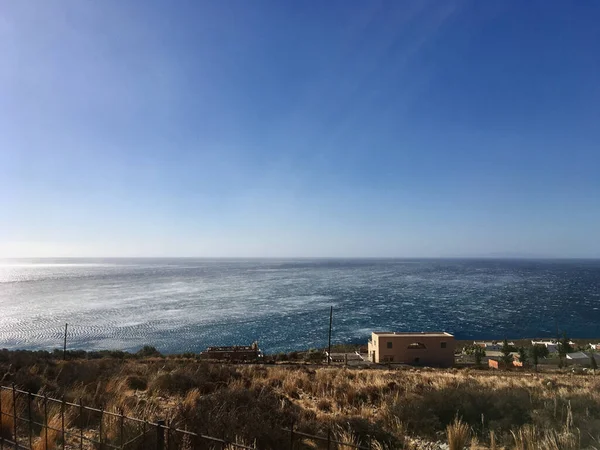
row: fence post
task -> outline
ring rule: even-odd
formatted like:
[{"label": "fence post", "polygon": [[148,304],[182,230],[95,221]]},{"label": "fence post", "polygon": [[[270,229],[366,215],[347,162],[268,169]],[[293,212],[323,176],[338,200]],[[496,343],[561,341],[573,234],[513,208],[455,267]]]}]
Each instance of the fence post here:
[{"label": "fence post", "polygon": [[119,416],[120,424],[120,441],[119,448],[123,450],[124,438],[124,415],[123,410],[121,407],[119,410],[120,418]]},{"label": "fence post", "polygon": [[64,450],[65,450],[66,441],[65,434],[65,397],[63,394],[62,400],[60,404],[60,420],[62,433],[60,437],[62,439],[63,449]]},{"label": "fence post", "polygon": [[66,441],[65,434],[65,403],[64,396],[62,396],[61,405],[61,428],[62,432],[61,436],[62,444],[62,449],[65,450]]},{"label": "fence post", "polygon": [[165,421],[163,420],[158,420],[157,423],[157,450],[164,450],[164,427]]},{"label": "fence post", "polygon": [[28,420],[29,428],[28,432],[29,440],[29,447],[32,448],[33,433],[32,426],[32,417],[31,408],[32,396],[31,392],[28,392],[27,396],[28,400]]},{"label": "fence post", "polygon": [[147,421],[148,420],[144,419],[143,426],[142,444],[142,447],[145,447],[146,443],[147,424]]},{"label": "fence post", "polygon": [[331,446],[331,429],[328,429],[327,440],[327,450],[330,450]]},{"label": "fence post", "polygon": [[100,450],[103,450],[104,445],[103,444],[103,431],[104,411],[104,405],[100,405],[100,414],[99,433],[99,442]]},{"label": "fence post", "polygon": [[294,442],[294,421],[292,421],[290,431],[290,450],[293,450]]},{"label": "fence post", "polygon": [[17,421],[17,415],[16,394],[16,388],[14,382],[12,385],[13,408],[13,422],[14,440],[15,450],[18,450],[19,444],[18,446]]},{"label": "fence post", "polygon": [[166,431],[165,440],[166,440],[165,444],[166,450],[169,450],[171,447],[171,427],[172,421],[168,417],[165,424],[166,426]]},{"label": "fence post", "polygon": [[83,406],[82,399],[80,396],[79,403],[79,408],[80,412],[79,416],[80,420],[80,450],[83,450]]},{"label": "fence post", "polygon": [[[2,406],[2,387],[0,384],[0,424],[2,424],[2,417],[3,413]],[[4,440],[3,435],[0,431],[0,450],[3,450],[4,444]]]},{"label": "fence post", "polygon": [[47,400],[47,395],[45,392],[44,397],[44,432],[43,430],[44,436],[44,441],[45,445],[44,450],[48,450],[48,417],[47,406],[48,398]]}]

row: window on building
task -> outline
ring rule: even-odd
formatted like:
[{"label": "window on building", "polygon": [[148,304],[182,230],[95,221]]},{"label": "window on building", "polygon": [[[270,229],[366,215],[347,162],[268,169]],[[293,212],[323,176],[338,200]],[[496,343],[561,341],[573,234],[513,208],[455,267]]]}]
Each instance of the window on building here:
[{"label": "window on building", "polygon": [[392,348],[392,343],[393,342],[389,341],[387,343],[387,348],[390,349]]},{"label": "window on building", "polygon": [[416,357],[418,358],[414,358],[414,363],[417,364],[420,362],[420,358]]},{"label": "window on building", "polygon": [[443,348],[447,348],[447,343],[445,342],[441,342],[440,347]]},{"label": "window on building", "polygon": [[412,350],[419,349],[426,349],[426,347],[423,343],[417,342],[413,343],[408,346],[408,349]]}]

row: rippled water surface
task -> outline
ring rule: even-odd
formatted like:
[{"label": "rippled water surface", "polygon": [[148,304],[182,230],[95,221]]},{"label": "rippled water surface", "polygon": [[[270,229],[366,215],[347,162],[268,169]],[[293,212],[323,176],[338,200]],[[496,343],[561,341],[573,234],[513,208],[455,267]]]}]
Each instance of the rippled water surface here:
[{"label": "rippled water surface", "polygon": [[464,338],[550,336],[555,334],[556,323],[574,337],[600,337],[600,261],[416,260],[223,260],[157,259],[77,260],[0,261],[0,348],[56,348],[61,346],[64,323],[69,322],[69,343],[72,348],[99,349],[135,349],[148,343],[166,352],[198,351],[209,345],[244,344],[256,339],[267,352],[326,346],[330,304],[334,306],[334,342],[365,342],[372,329],[402,331],[445,330]]}]

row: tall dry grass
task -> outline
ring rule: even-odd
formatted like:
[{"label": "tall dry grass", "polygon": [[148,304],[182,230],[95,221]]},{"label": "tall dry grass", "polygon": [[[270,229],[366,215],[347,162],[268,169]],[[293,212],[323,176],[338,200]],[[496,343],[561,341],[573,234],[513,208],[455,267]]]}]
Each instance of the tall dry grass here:
[{"label": "tall dry grass", "polygon": [[353,432],[352,430],[348,429],[338,426],[334,432],[334,437],[337,442],[339,442],[337,445],[337,450],[355,450],[357,446],[361,444],[359,439]]},{"label": "tall dry grass", "polygon": [[[553,449],[584,447],[594,444],[600,429],[600,377],[561,374],[541,375],[442,370],[358,370],[312,366],[236,366],[201,362],[191,359],[169,359],[151,358],[144,360],[37,361],[33,366],[21,360],[18,365],[0,363],[7,384],[28,385],[55,397],[65,396],[67,400],[115,411],[123,410],[124,415],[151,420],[168,419],[176,427],[233,440],[237,437],[257,444],[262,449],[280,449],[289,444],[289,434],[280,430],[292,426],[302,432],[325,435],[329,429],[340,427],[352,434],[353,439],[365,443],[371,438],[374,448],[401,448],[407,444],[407,436],[434,440],[454,426],[457,415],[477,440],[472,447],[529,449],[531,426],[535,429],[535,438]],[[92,430],[99,428],[100,418],[92,413],[73,417],[72,426]],[[119,421],[105,418],[103,425],[106,442],[116,442],[121,438]],[[3,416],[0,431],[8,436],[12,431],[12,422]],[[2,400],[3,412],[12,409],[11,398],[5,391]],[[134,436],[139,430],[133,425],[125,425],[125,437]],[[298,441],[298,450],[310,448],[309,441]]]},{"label": "tall dry grass", "polygon": [[514,441],[514,450],[577,450],[581,448],[579,432],[565,429],[561,431],[553,430],[548,430],[542,431],[533,426],[529,425],[523,427],[515,432],[514,430],[512,434]]},{"label": "tall dry grass", "polygon": [[13,397],[11,391],[1,390],[0,393],[1,410],[0,419],[0,437],[6,439],[11,439],[14,434],[14,425],[13,418],[8,415],[13,415]]},{"label": "tall dry grass", "polygon": [[537,431],[535,427],[530,425],[527,425],[522,427],[516,431],[511,431],[514,441],[514,450],[536,450],[537,447],[538,435]]},{"label": "tall dry grass", "polygon": [[[53,412],[49,417],[47,427],[42,428],[39,438],[34,442],[31,450],[55,450],[59,448],[65,436],[62,435],[62,415],[58,412]],[[71,419],[67,416],[65,419],[65,427],[68,428],[71,424]]]},{"label": "tall dry grass", "polygon": [[446,427],[446,432],[449,448],[449,450],[463,450],[467,444],[469,440],[470,434],[470,429],[468,425],[463,422],[457,417],[454,422]]}]

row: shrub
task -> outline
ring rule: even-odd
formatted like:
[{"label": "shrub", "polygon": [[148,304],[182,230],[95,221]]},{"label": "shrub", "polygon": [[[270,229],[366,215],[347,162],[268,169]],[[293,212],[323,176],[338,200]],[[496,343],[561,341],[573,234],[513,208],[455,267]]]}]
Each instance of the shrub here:
[{"label": "shrub", "polygon": [[326,412],[330,412],[332,408],[332,404],[330,400],[325,398],[323,398],[318,400],[317,404],[317,408],[322,411]]},{"label": "shrub", "polygon": [[142,348],[136,353],[136,356],[141,357],[162,357],[162,355],[155,347],[146,345]]},{"label": "shrub", "polygon": [[521,426],[531,420],[529,413],[530,405],[529,393],[524,388],[516,388],[504,387],[492,390],[485,387],[473,380],[466,380],[457,386],[447,385],[436,389],[427,389],[419,393],[412,392],[403,397],[398,398],[391,406],[391,412],[416,432],[427,433],[434,436],[435,431],[452,423],[458,414],[467,425],[474,427],[482,427],[482,414],[490,426],[508,429],[513,425]]},{"label": "shrub", "polygon": [[130,376],[126,378],[126,384],[129,389],[142,391],[147,389],[147,380],[141,377],[137,376]]},{"label": "shrub", "polygon": [[183,394],[196,386],[195,382],[191,377],[184,373],[178,372],[174,372],[172,373],[165,373],[157,375],[149,384],[148,387],[149,392],[153,394]]},{"label": "shrub", "polygon": [[310,351],[304,355],[305,360],[308,362],[313,362],[313,363],[317,362],[321,362],[324,360],[325,356],[322,352],[316,351]]}]

